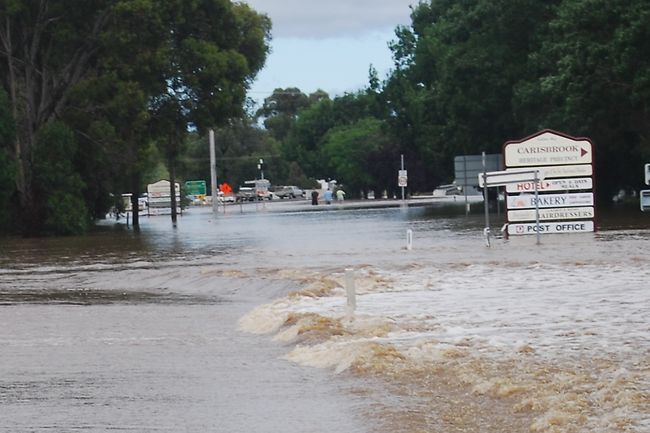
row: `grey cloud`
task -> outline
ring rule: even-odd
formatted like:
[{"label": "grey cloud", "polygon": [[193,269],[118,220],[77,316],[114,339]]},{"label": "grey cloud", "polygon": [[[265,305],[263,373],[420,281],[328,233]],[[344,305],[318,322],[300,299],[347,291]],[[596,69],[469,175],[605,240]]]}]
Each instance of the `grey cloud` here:
[{"label": "grey cloud", "polygon": [[410,23],[410,5],[416,4],[419,0],[245,0],[253,9],[267,14],[273,20],[273,28],[272,33],[274,38],[328,38],[354,36],[375,31],[381,31],[401,25]]}]

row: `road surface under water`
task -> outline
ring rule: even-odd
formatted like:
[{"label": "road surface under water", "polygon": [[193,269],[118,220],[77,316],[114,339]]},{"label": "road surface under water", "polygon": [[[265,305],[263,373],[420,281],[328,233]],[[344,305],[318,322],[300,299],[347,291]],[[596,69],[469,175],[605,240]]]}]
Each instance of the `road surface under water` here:
[{"label": "road surface under water", "polygon": [[[543,237],[539,247],[532,237],[496,241],[487,249],[481,236],[482,215],[467,217],[435,207],[349,209],[334,205],[317,207],[275,204],[233,206],[217,217],[205,209],[190,209],[174,229],[166,216],[143,218],[140,234],[108,221],[91,234],[80,238],[2,239],[0,257],[0,430],[11,432],[133,431],[206,432],[290,432],[541,431],[644,431],[647,425],[650,317],[647,291],[650,224],[645,215],[603,215],[599,234]],[[355,319],[346,318],[342,275],[347,267],[356,270],[359,307]],[[414,231],[413,250],[405,250],[406,229]]]}]

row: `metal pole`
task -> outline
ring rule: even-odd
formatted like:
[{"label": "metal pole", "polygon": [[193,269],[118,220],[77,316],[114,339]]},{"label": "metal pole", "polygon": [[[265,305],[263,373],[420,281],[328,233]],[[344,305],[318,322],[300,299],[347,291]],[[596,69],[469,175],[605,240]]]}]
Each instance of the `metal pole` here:
[{"label": "metal pole", "polygon": [[[401,198],[403,202],[405,199],[405,188],[403,185],[401,188]],[[400,155],[401,159],[401,169],[403,172],[404,168],[404,155],[402,154]]]},{"label": "metal pole", "polygon": [[488,197],[487,177],[486,166],[486,155],[484,151],[482,153],[483,177],[483,181],[484,185],[483,186],[484,198],[485,220],[485,227],[484,231],[486,238],[486,244],[489,248],[490,244],[490,227],[489,220]]},{"label": "metal pole", "polygon": [[469,213],[468,199],[467,192],[467,181],[468,177],[467,172],[467,166],[466,155],[463,155],[464,171],[464,178],[463,187],[465,203],[465,216],[467,217]]},{"label": "metal pole", "polygon": [[218,208],[218,199],[217,180],[216,157],[214,131],[210,128],[209,133],[210,159],[211,182],[212,204],[212,209],[214,214],[217,214]]},{"label": "metal pole", "polygon": [[539,214],[538,185],[539,171],[535,170],[534,175],[534,184],[535,200],[536,222],[536,242],[538,246],[540,243],[540,223]]}]

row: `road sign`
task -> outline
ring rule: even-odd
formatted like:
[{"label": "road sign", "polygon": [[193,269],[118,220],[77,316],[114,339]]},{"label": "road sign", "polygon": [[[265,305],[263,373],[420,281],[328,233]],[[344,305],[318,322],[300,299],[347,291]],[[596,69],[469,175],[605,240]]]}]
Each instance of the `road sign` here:
[{"label": "road sign", "polygon": [[646,185],[650,185],[650,164],[645,164],[644,168],[645,176],[645,181]]},{"label": "road sign", "polygon": [[[544,180],[537,182],[537,190],[540,192],[580,190],[591,190],[593,186],[592,179],[590,178],[567,178],[565,179],[556,179]],[[531,181],[527,182],[520,182],[506,185],[506,191],[510,193],[534,192],[535,188],[535,183]]]},{"label": "road sign", "polygon": [[398,186],[401,187],[407,187],[408,176],[407,175],[407,170],[399,170],[398,173]]},{"label": "road sign", "polygon": [[[594,207],[566,207],[564,208],[555,208],[539,209],[539,217],[540,221],[559,220],[590,219],[594,217]],[[525,209],[523,210],[509,210],[507,215],[509,221],[513,222],[532,221],[536,220],[536,209]]]},{"label": "road sign", "polygon": [[593,206],[594,202],[593,197],[593,193],[587,193],[547,194],[539,195],[537,200],[534,194],[526,194],[510,196],[507,197],[507,203],[508,209],[519,209],[534,208],[536,205],[540,208],[574,207],[577,206]]},{"label": "road sign", "polygon": [[485,168],[483,165],[482,155],[466,155],[456,156],[454,159],[454,167],[455,175],[454,184],[465,187],[470,186],[478,186],[477,175],[486,171],[491,172],[501,170],[503,169],[502,158],[502,154],[487,154],[485,157]]},{"label": "road sign", "polygon": [[523,171],[539,169],[544,171],[546,179],[553,178],[579,177],[592,176],[593,172],[593,168],[591,164],[583,164],[581,165],[570,165],[548,166],[521,167],[515,168],[507,168],[506,171],[513,171],[511,172]]},{"label": "road sign", "polygon": [[[594,231],[594,221],[595,213],[593,189],[594,185],[593,148],[591,141],[586,138],[577,138],[551,130],[543,130],[519,141],[510,141],[503,145],[504,159],[507,172],[517,173],[532,169],[540,169],[545,173],[545,179],[535,182],[530,180],[506,185],[507,198],[508,234],[519,234],[568,233],[574,232]],[[535,223],[519,223],[535,220]]]},{"label": "road sign", "polygon": [[501,171],[482,173],[478,173],[478,184],[481,189],[484,185],[484,178],[486,178],[488,188],[489,187],[504,186],[512,183],[529,182],[529,181],[534,182],[535,179],[542,180],[545,178],[544,172],[539,170],[526,170],[528,171],[515,172]]},{"label": "road sign", "polygon": [[187,194],[196,196],[201,195],[206,195],[207,191],[206,185],[206,181],[202,180],[195,180],[191,181],[185,181],[185,189]]},{"label": "road sign", "polygon": [[641,190],[640,193],[640,203],[641,211],[650,211],[650,190]]},{"label": "road sign", "polygon": [[507,232],[511,235],[522,235],[537,234],[539,229],[539,233],[569,233],[592,232],[594,231],[594,226],[593,221],[588,221],[584,221],[558,222],[552,222],[540,224],[538,225],[534,223],[510,224]]},{"label": "road sign", "polygon": [[540,134],[520,142],[509,142],[504,145],[505,163],[507,167],[559,165],[592,164],[593,155],[591,142],[585,139],[574,139],[549,131],[545,131]]}]

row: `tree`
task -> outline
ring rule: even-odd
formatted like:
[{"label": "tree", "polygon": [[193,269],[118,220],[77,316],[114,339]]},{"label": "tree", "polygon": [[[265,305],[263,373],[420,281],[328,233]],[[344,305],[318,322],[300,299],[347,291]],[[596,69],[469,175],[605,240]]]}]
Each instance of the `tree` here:
[{"label": "tree", "polygon": [[[45,227],[45,204],[35,197],[35,166],[43,163],[35,151],[35,143],[39,132],[55,121],[62,121],[75,127],[76,155],[71,155],[77,170],[92,178],[96,170],[88,169],[85,156],[97,156],[89,166],[109,165],[121,171],[113,177],[130,178],[135,207],[142,182],[142,161],[152,137],[161,138],[148,125],[153,115],[159,126],[165,118],[169,127],[159,129],[175,132],[164,139],[171,167],[181,141],[177,137],[186,133],[189,124],[202,130],[220,124],[241,113],[247,87],[264,63],[268,49],[270,22],[268,17],[256,13],[243,3],[233,3],[229,0],[90,0],[83,2],[68,0],[42,0],[35,2],[20,0],[0,0],[0,82],[7,91],[17,132],[9,155],[16,168],[16,188],[25,229],[35,234]],[[96,209],[109,186],[89,187],[95,182],[87,182],[83,192],[88,207]]]},{"label": "tree", "polygon": [[527,124],[532,129],[542,125],[565,131],[575,136],[588,136],[594,141],[598,184],[597,190],[599,201],[608,202],[619,189],[636,190],[641,182],[641,162],[650,159],[650,47],[647,42],[650,38],[650,3],[639,0],[628,0],[620,2],[609,2],[602,0],[562,1],[549,24],[549,30],[538,50],[531,54],[530,63],[536,74],[521,82],[517,89],[517,102]]},{"label": "tree", "polygon": [[15,166],[13,162],[9,157],[9,150],[14,141],[15,127],[8,99],[6,93],[0,88],[0,227],[4,227],[3,231],[8,227],[13,219],[12,214],[15,210],[13,205],[11,199],[15,192]]},{"label": "tree", "polygon": [[80,2],[67,0],[53,1],[42,0],[38,2],[14,0],[3,0],[0,5],[0,81],[8,93],[17,130],[10,156],[16,165],[16,186],[21,212],[21,220],[28,231],[39,231],[44,223],[36,218],[43,215],[44,202],[36,200],[34,193],[34,165],[38,163],[34,158],[34,149],[37,133],[49,123],[59,118],[68,105],[73,88],[88,76],[93,67],[93,63],[100,48],[100,37],[108,22],[111,2],[99,0]]},{"label": "tree", "polygon": [[[385,160],[382,150],[389,143],[387,137],[382,131],[382,123],[379,119],[366,118],[349,125],[338,126],[330,129],[325,136],[321,154],[331,168],[331,176],[347,189],[349,193],[353,191],[362,191],[366,192],[370,189],[380,189],[386,185],[380,178],[382,174],[381,162]],[[380,163],[373,166],[373,162]]]},{"label": "tree", "polygon": [[272,135],[276,139],[281,141],[285,139],[295,120],[300,110],[309,106],[312,102],[316,102],[323,98],[327,98],[327,94],[323,91],[312,99],[302,92],[297,88],[276,88],[269,97],[265,98],[263,105],[256,113],[256,118],[263,118],[264,126]]},{"label": "tree", "polygon": [[187,127],[192,126],[204,132],[209,127],[226,124],[231,117],[242,117],[246,91],[250,82],[264,64],[268,50],[267,42],[269,38],[270,22],[266,16],[257,14],[244,3],[232,3],[228,0],[196,0],[191,2],[179,0],[174,2],[162,1],[163,19],[167,24],[166,41],[168,57],[161,75],[167,86],[162,92],[153,96],[152,108],[158,132],[162,132],[165,152],[169,166],[172,203],[172,221],[176,222],[176,209],[174,192],[176,163]]},{"label": "tree", "polygon": [[90,221],[83,199],[82,191],[85,186],[80,177],[75,171],[72,161],[69,156],[75,154],[77,145],[73,133],[67,126],[60,122],[51,122],[39,130],[34,146],[34,173],[33,192],[35,200],[43,204],[37,208],[43,213],[38,219],[44,221],[44,230],[56,234],[74,234],[84,232]]}]

